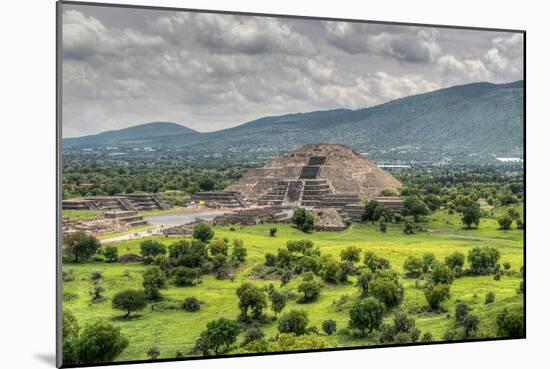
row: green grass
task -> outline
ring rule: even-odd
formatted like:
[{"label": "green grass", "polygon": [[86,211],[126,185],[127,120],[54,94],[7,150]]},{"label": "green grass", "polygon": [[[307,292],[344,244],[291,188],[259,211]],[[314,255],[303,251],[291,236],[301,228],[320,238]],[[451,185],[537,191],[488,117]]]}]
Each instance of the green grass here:
[{"label": "green grass", "polygon": [[[401,226],[389,225],[387,233],[378,232],[375,225],[357,224],[342,232],[320,232],[305,234],[287,225],[276,225],[266,224],[249,227],[237,227],[236,231],[230,231],[228,227],[215,227],[216,237],[242,238],[248,251],[248,259],[238,270],[233,281],[226,280],[220,281],[211,276],[205,276],[202,284],[192,287],[170,287],[162,291],[165,301],[181,302],[187,296],[194,296],[206,303],[198,313],[188,313],[182,310],[152,311],[150,306],[134,318],[129,320],[121,319],[122,312],[112,309],[110,299],[118,291],[129,288],[142,289],[141,272],[146,268],[141,264],[127,264],[89,263],[79,264],[65,263],[64,270],[72,269],[76,277],[74,281],[65,283],[63,291],[77,294],[76,298],[63,303],[75,314],[81,325],[100,319],[105,319],[120,327],[130,341],[130,345],[116,360],[147,359],[146,350],[155,344],[160,347],[161,358],[174,357],[177,349],[189,356],[196,339],[209,321],[222,317],[233,319],[239,314],[235,290],[242,281],[249,280],[261,287],[273,282],[278,289],[279,281],[250,280],[249,276],[253,266],[263,263],[265,252],[276,253],[278,248],[284,248],[287,240],[309,238],[320,248],[322,253],[338,256],[342,249],[350,245],[359,246],[363,251],[370,250],[390,260],[393,269],[401,273],[404,260],[409,255],[421,255],[426,252],[433,252],[440,261],[455,250],[465,254],[474,246],[495,246],[501,253],[500,263],[509,261],[516,272],[523,264],[523,231],[499,231],[494,221],[483,219],[479,229],[463,230],[458,217],[440,213],[430,216],[429,229],[436,232],[420,232],[413,235],[404,235]],[[504,276],[497,282],[490,276],[466,277],[455,280],[451,288],[452,297],[443,304],[450,314],[426,312],[423,308],[427,305],[422,290],[414,286],[414,280],[402,279],[405,289],[404,302],[385,318],[390,321],[395,311],[405,312],[415,319],[417,327],[423,332],[430,331],[436,340],[441,340],[446,330],[453,327],[454,303],[459,299],[467,302],[480,319],[480,337],[496,337],[495,316],[504,306],[522,306],[523,297],[516,293],[521,278],[517,276]],[[334,319],[340,329],[346,327],[348,319],[348,311],[337,312],[332,302],[345,293],[353,299],[358,298],[353,276],[348,284],[324,285],[319,300],[308,304],[289,303],[283,312],[294,308],[303,309],[309,313],[310,325],[320,328],[323,320]],[[103,270],[106,301],[92,305],[87,292],[91,285],[90,272],[95,269]],[[375,344],[368,338],[359,339],[338,334],[326,338],[335,346],[349,346]],[[111,243],[119,249],[119,255],[138,252],[141,239]],[[262,326],[267,337],[277,333],[277,322]],[[492,290],[496,296],[495,303],[484,305],[485,294]],[[152,238],[160,240],[167,245],[180,238],[156,236]],[[299,282],[295,277],[284,289],[295,291]],[[277,237],[269,237],[269,229],[274,226],[278,227]],[[129,270],[130,277],[123,276],[124,270]]]},{"label": "green grass", "polygon": [[97,218],[101,213],[100,211],[92,210],[63,210],[62,214],[63,216],[68,218],[71,220],[92,220]]}]

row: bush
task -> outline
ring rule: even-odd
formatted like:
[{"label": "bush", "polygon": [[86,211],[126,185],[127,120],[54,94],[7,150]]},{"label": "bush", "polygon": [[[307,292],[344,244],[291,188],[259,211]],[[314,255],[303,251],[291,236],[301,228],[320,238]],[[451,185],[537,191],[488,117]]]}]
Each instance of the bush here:
[{"label": "bush", "polygon": [[421,341],[424,342],[432,342],[433,340],[433,335],[429,332],[425,332],[422,336]]},{"label": "bush", "polygon": [[450,268],[443,264],[437,263],[433,268],[431,275],[431,280],[436,284],[445,284],[449,285],[453,283],[455,277],[453,272]]},{"label": "bush", "polygon": [[174,275],[173,279],[176,286],[192,286],[199,282],[202,275],[200,268],[192,268],[181,266],[174,269]]},{"label": "bush", "polygon": [[118,251],[117,247],[113,246],[106,246],[104,251],[104,255],[107,261],[110,262],[116,262],[118,259]]},{"label": "bush", "polygon": [[365,299],[360,300],[350,308],[350,315],[349,328],[357,330],[363,335],[364,335],[366,331],[371,332],[374,330],[379,328],[382,323],[383,315],[385,311],[384,305],[379,301],[372,297],[368,297]]},{"label": "bush", "polygon": [[149,240],[145,240],[140,243],[140,254],[144,263],[148,264],[151,263],[154,258],[158,255],[162,255],[166,254],[166,247],[161,243],[157,241]]},{"label": "bush", "polygon": [[142,310],[146,307],[146,297],[143,292],[129,289],[117,293],[112,300],[112,304],[113,308],[121,310],[125,310],[127,312],[124,316],[124,318],[128,318],[131,312]]},{"label": "bush", "polygon": [[242,240],[238,239],[234,239],[233,242],[232,250],[231,255],[231,260],[236,263],[241,263],[245,261],[247,254],[247,250],[244,246],[244,244]]},{"label": "bush", "polygon": [[86,364],[106,362],[112,362],[128,346],[129,342],[121,333],[119,327],[116,327],[104,321],[100,321],[86,325],[79,336],[77,345],[77,358],[75,363],[67,363],[64,359],[64,364],[78,364],[82,365]]},{"label": "bush", "polygon": [[191,312],[195,312],[200,310],[201,308],[201,304],[199,300],[193,296],[192,296],[185,298],[185,299],[182,303],[181,308],[186,311]]},{"label": "bush", "polygon": [[277,232],[277,228],[276,227],[272,227],[271,229],[270,227],[269,236],[271,237],[275,237]]},{"label": "bush", "polygon": [[450,297],[450,286],[443,284],[431,284],[425,289],[424,294],[426,299],[428,303],[430,308],[435,311],[439,310],[442,302]]},{"label": "bush", "polygon": [[102,270],[93,270],[91,273],[91,278],[93,281],[97,281],[102,278]]},{"label": "bush", "polygon": [[412,256],[408,256],[404,263],[403,268],[405,270],[407,277],[412,278],[416,278],[420,276],[422,272],[423,266],[423,260],[418,257]]},{"label": "bush", "polygon": [[98,239],[92,235],[89,235],[82,231],[78,231],[76,232],[67,234],[63,240],[63,252],[74,257],[74,261],[78,262],[89,258],[97,252],[101,245]]},{"label": "bush", "polygon": [[91,296],[93,304],[99,302],[103,300],[103,298],[102,294],[105,290],[102,286],[96,283],[94,284],[93,284],[89,291],[89,295]]},{"label": "bush", "polygon": [[513,221],[512,217],[508,214],[505,214],[498,218],[499,229],[502,230],[510,230]]},{"label": "bush", "polygon": [[475,247],[469,251],[468,255],[468,259],[470,266],[471,273],[475,275],[485,275],[493,273],[497,265],[498,260],[500,257],[500,253],[496,248],[490,247]]},{"label": "bush", "polygon": [[194,351],[203,353],[204,356],[208,355],[210,351],[214,351],[215,355],[228,350],[230,346],[236,342],[237,337],[240,332],[240,327],[238,323],[225,318],[221,318],[216,320],[210,321],[207,325],[207,329],[201,333],[197,341]]},{"label": "bush", "polygon": [[160,289],[167,287],[166,286],[166,277],[159,267],[154,266],[147,269],[143,274],[143,286],[146,297],[151,300],[157,300],[161,298]]},{"label": "bush", "polygon": [[495,293],[491,291],[490,291],[486,294],[485,299],[485,304],[489,304],[494,302],[495,300]]},{"label": "bush", "polygon": [[259,341],[263,339],[265,335],[264,334],[262,330],[256,327],[252,327],[245,332],[243,341],[241,345],[242,346],[244,346],[250,343],[255,341]]},{"label": "bush", "polygon": [[398,281],[397,275],[393,271],[385,270],[374,274],[373,278],[370,282],[368,288],[368,294],[382,302],[388,307],[394,307],[400,304],[403,298],[404,288]]},{"label": "bush", "polygon": [[206,243],[211,240],[214,236],[214,232],[210,226],[208,224],[204,223],[197,223],[193,228],[193,232],[192,234],[193,238],[201,241],[205,243]]},{"label": "bush", "polygon": [[155,360],[159,357],[160,353],[160,350],[158,346],[151,346],[147,351],[147,356],[148,356],[150,360]]},{"label": "bush", "polygon": [[343,262],[355,263],[359,261],[360,261],[360,259],[361,249],[357,247],[353,246],[349,246],[340,252],[340,257]]},{"label": "bush", "polygon": [[239,309],[241,310],[242,318],[246,320],[248,317],[248,310],[251,309],[254,318],[259,318],[261,315],[263,309],[267,307],[267,301],[264,292],[259,288],[248,282],[243,283],[237,288],[236,293],[239,299]]},{"label": "bush", "polygon": [[523,314],[517,311],[511,311],[506,308],[497,315],[496,320],[499,335],[508,337],[512,337],[516,338],[525,336],[525,332],[524,319]]},{"label": "bush", "polygon": [[287,298],[285,294],[274,289],[268,293],[268,297],[271,303],[271,309],[275,314],[276,315],[282,311],[285,307],[287,302]]},{"label": "bush", "polygon": [[291,220],[296,226],[299,229],[304,232],[311,232],[314,228],[314,217],[312,213],[307,211],[305,208],[296,208],[293,213]]},{"label": "bush", "polygon": [[284,333],[293,333],[298,336],[306,333],[306,328],[309,321],[308,317],[306,312],[302,310],[291,310],[290,312],[284,315],[280,318],[278,328],[279,332]]},{"label": "bush", "polygon": [[358,277],[356,282],[356,286],[360,289],[361,297],[366,297],[368,296],[368,292],[369,284],[373,277],[373,273],[369,270],[365,270],[361,272],[361,273]]},{"label": "bush", "polygon": [[372,271],[375,272],[382,269],[388,269],[390,268],[390,264],[388,260],[378,256],[374,253],[371,251],[366,251],[364,257],[363,262],[367,268],[368,268]]},{"label": "bush", "polygon": [[462,268],[464,265],[465,260],[465,256],[461,253],[457,251],[446,257],[445,258],[444,262],[446,266],[453,270],[455,270],[455,268]]},{"label": "bush", "polygon": [[302,297],[301,302],[308,303],[306,302],[311,302],[317,300],[320,294],[321,287],[320,284],[315,281],[303,281],[298,287],[298,291],[304,294],[303,299]]},{"label": "bush", "polygon": [[455,306],[455,317],[456,323],[459,327],[463,325],[466,318],[469,314],[469,308],[467,304],[463,302],[457,302]]},{"label": "bush", "polygon": [[335,321],[331,319],[323,321],[322,326],[323,331],[328,335],[331,335],[336,332],[337,328],[337,325]]}]

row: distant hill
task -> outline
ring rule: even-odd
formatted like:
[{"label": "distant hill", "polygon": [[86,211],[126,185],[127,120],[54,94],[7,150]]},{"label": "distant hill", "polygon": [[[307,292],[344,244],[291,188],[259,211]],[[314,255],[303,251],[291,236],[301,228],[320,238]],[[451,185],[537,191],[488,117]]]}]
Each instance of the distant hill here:
[{"label": "distant hill", "polygon": [[[513,157],[523,157],[523,80],[507,84],[475,83],[447,88],[427,93],[405,97],[375,106],[356,110],[342,109],[264,117],[232,128],[214,132],[182,135],[148,136],[151,142],[165,148],[171,147],[197,153],[240,153],[244,155],[271,156],[290,151],[309,143],[334,143],[347,145],[360,152],[367,153],[369,158],[381,160],[437,160],[451,158],[469,161],[498,156]],[[96,135],[96,140],[100,140],[100,135]]]},{"label": "distant hill", "polygon": [[73,146],[92,145],[126,145],[155,143],[164,138],[171,136],[181,136],[197,134],[198,132],[179,124],[168,122],[151,122],[121,129],[103,132],[98,134],[74,138],[67,138],[63,140],[64,144]]}]

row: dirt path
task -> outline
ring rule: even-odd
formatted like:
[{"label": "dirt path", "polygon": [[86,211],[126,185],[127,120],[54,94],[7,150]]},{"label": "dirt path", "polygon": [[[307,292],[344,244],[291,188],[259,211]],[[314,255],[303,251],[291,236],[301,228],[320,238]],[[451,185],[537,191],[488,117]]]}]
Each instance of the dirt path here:
[{"label": "dirt path", "polygon": [[131,233],[130,233],[118,236],[101,239],[99,240],[101,244],[103,244],[121,241],[129,240],[138,239],[151,236],[154,235],[162,235],[161,231],[161,227],[160,227],[149,230],[139,232]]}]

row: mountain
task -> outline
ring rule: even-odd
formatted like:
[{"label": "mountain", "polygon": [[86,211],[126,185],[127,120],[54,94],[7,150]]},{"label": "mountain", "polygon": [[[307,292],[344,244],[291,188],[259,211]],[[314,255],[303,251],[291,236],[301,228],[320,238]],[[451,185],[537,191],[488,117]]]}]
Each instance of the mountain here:
[{"label": "mountain", "polygon": [[176,137],[197,134],[198,132],[179,124],[168,122],[151,122],[118,130],[114,130],[103,132],[98,134],[74,138],[64,138],[64,145],[72,146],[95,145],[126,145],[154,143],[158,142],[167,137],[176,136]]},{"label": "mountain", "polygon": [[357,110],[341,109],[265,117],[228,129],[207,133],[150,137],[150,143],[166,148],[175,148],[194,153],[270,157],[291,151],[309,143],[332,143],[346,145],[376,160],[438,161],[442,160],[477,161],[500,156],[511,157],[523,157],[523,80],[506,84],[476,83],[452,87],[398,99],[379,105]]}]

